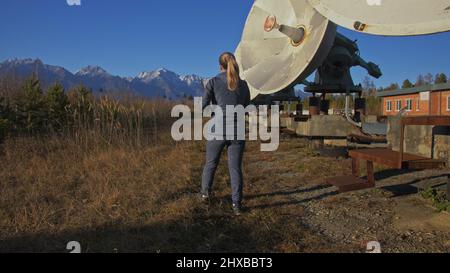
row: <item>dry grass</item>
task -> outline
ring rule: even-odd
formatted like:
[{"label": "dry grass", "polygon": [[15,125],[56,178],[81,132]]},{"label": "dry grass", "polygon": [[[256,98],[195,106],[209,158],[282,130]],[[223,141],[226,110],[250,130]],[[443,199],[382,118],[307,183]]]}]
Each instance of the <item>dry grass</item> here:
[{"label": "dry grass", "polygon": [[296,139],[285,140],[277,153],[260,153],[260,143],[249,143],[244,163],[246,204],[252,210],[243,217],[237,218],[231,214],[229,179],[225,158],[217,173],[214,198],[210,204],[202,204],[196,199],[200,184],[205,146],[203,142],[174,142],[169,134],[171,123],[170,114],[171,102],[121,99],[121,103],[105,97],[88,103],[88,110],[73,110],[75,123],[62,134],[43,136],[17,136],[7,138],[0,147],[0,252],[64,252],[68,241],[80,241],[83,251],[92,252],[287,252],[340,251],[337,245],[331,247],[327,241],[300,224],[304,214],[302,203],[292,198],[300,186],[313,185],[319,179],[330,175],[330,165],[335,175],[349,172],[348,161],[318,158],[304,141]]},{"label": "dry grass", "polygon": [[216,175],[214,197],[208,205],[197,201],[205,150],[205,142],[174,142],[169,134],[171,122],[170,115],[171,103],[164,101],[129,100],[121,98],[121,103],[114,99],[103,98],[94,102],[89,118],[80,117],[86,113],[74,111],[78,116],[73,119],[75,123],[62,134],[43,136],[17,136],[7,138],[0,146],[0,252],[65,252],[68,241],[80,241],[83,252],[349,252],[359,248],[351,244],[344,244],[306,225],[310,202],[321,202],[326,207],[335,205],[336,198],[322,193],[317,185],[326,177],[351,173],[351,163],[346,159],[320,157],[305,140],[283,135],[279,151],[270,153],[260,152],[260,142],[248,143],[244,162],[245,184],[245,206],[250,209],[244,216],[237,218],[231,214],[229,179],[225,154]]},{"label": "dry grass", "polygon": [[[334,246],[332,250],[325,240],[301,225],[303,210],[301,205],[291,201],[288,193],[302,186],[313,183],[319,173],[327,172],[331,163],[315,157],[302,140],[284,141],[278,153],[259,153],[259,143],[249,143],[245,160],[246,186],[246,204],[252,210],[242,218],[234,218],[230,212],[228,175],[226,164],[222,164],[217,173],[215,196],[210,205],[201,204],[196,198],[200,180],[204,149],[204,142],[172,142],[168,134],[161,133],[157,144],[133,148],[116,145],[100,149],[80,149],[78,145],[69,139],[56,138],[48,139],[24,138],[9,139],[3,144],[2,163],[0,170],[0,251],[27,252],[64,252],[66,243],[73,240],[81,242],[84,251],[95,252],[279,252],[338,251],[340,247]],[[349,164],[345,160],[334,164],[336,173],[349,171]]]},{"label": "dry grass", "polygon": [[70,231],[95,229],[104,226],[117,226],[117,227],[146,225],[154,223],[160,215],[169,214],[173,216],[186,214],[190,208],[186,206],[174,207],[165,201],[178,192],[184,191],[192,182],[189,172],[191,168],[189,160],[185,160],[186,150],[189,146],[172,143],[160,146],[150,146],[139,150],[127,148],[111,148],[90,153],[82,151],[74,143],[58,139],[44,140],[16,139],[7,141],[4,145],[4,153],[0,170],[1,184],[0,205],[0,221],[2,239],[23,235],[48,234],[56,234]]}]

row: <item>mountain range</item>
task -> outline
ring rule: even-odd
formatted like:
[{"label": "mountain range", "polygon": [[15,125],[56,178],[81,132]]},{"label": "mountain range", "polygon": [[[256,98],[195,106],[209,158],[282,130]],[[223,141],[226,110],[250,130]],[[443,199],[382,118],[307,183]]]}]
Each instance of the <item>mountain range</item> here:
[{"label": "mountain range", "polygon": [[[56,82],[60,83],[68,90],[76,86],[83,85],[93,90],[94,94],[99,94],[103,92],[129,92],[141,96],[152,98],[160,98],[177,99],[191,97],[202,96],[204,92],[204,86],[208,79],[194,74],[188,75],[180,75],[165,68],[161,68],[154,71],[142,72],[135,77],[122,77],[112,75],[102,68],[98,66],[88,66],[73,73],[62,67],[58,66],[45,64],[39,59],[10,59],[0,63],[0,78],[12,77],[19,79],[25,79],[34,74],[40,79],[41,85],[44,89]],[[303,99],[310,96],[299,89],[295,90],[297,96]]]},{"label": "mountain range", "polygon": [[177,99],[192,96],[201,96],[204,91],[203,86],[208,79],[197,75],[187,75],[181,76],[167,69],[161,68],[154,71],[143,72],[135,77],[128,77],[128,78],[112,75],[102,68],[98,66],[88,66],[79,70],[75,73],[72,73],[63,67],[45,64],[39,59],[10,59],[0,63],[0,78],[11,77],[22,79],[29,77],[34,74],[40,79],[43,89],[54,83],[59,82],[67,89],[77,86],[81,84],[92,89],[95,94],[107,91],[131,92],[137,95],[154,98],[158,97],[162,98]]}]

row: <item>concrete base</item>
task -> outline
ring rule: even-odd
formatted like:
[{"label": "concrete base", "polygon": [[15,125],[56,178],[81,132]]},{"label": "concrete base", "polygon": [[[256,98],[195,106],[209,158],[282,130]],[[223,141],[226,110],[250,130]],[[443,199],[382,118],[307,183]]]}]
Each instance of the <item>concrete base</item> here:
[{"label": "concrete base", "polygon": [[[407,126],[405,132],[405,142],[404,146],[405,152],[435,159],[438,159],[447,161],[447,167],[450,162],[450,127],[434,126]],[[391,148],[395,151],[400,151],[400,119],[397,117],[388,117],[388,133],[387,138]]]},{"label": "concrete base", "polygon": [[320,115],[316,116],[312,116],[304,121],[300,121],[298,122],[293,118],[284,117],[280,118],[280,126],[286,128],[294,132],[299,136],[310,138],[320,139],[321,143],[325,145],[340,147],[347,147],[347,136],[354,132],[358,132],[358,129],[348,122],[344,117],[336,115]]},{"label": "concrete base", "polygon": [[321,116],[312,116],[307,120],[303,122],[297,122],[292,118],[282,118],[280,123],[282,127],[288,128],[289,130],[294,131],[300,136],[309,137],[340,138],[346,138],[350,134],[359,131],[354,126],[347,121],[344,117],[335,115],[327,116],[326,114]]}]

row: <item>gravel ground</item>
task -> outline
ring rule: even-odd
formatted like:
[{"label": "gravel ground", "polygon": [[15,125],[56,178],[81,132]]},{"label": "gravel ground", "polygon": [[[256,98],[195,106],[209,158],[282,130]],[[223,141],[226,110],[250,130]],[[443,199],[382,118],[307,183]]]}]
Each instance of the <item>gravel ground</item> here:
[{"label": "gravel ground", "polygon": [[[396,208],[399,204],[415,198],[420,203],[414,208],[417,210],[426,210],[432,214],[436,212],[426,206],[424,202],[415,197],[402,197],[399,199],[395,199],[384,196],[382,192],[375,190],[350,194],[345,194],[317,202],[311,202],[306,205],[306,217],[303,218],[308,227],[321,233],[334,243],[347,245],[350,249],[353,246],[362,246],[370,241],[378,241],[381,245],[384,252],[450,252],[450,234],[449,230],[435,230],[431,227],[427,230],[423,230],[419,227],[412,225],[405,229],[396,227],[396,220],[403,216],[398,214]],[[443,221],[448,221],[448,217],[443,216]],[[355,251],[360,251],[360,248],[356,248]]]},{"label": "gravel ground", "polygon": [[291,210],[303,211],[303,215],[298,220],[298,225],[326,241],[331,246],[328,251],[345,252],[365,252],[368,242],[375,241],[380,243],[383,252],[401,253],[430,252],[450,252],[450,215],[446,212],[437,212],[428,201],[420,196],[419,191],[432,185],[444,185],[450,170],[432,170],[416,172],[407,172],[376,169],[377,188],[347,193],[339,194],[335,187],[320,184],[324,177],[338,175],[350,172],[350,159],[325,157],[321,155],[311,156],[309,152],[305,152],[310,146],[301,144],[303,140],[296,140],[284,135],[280,151],[274,156],[279,159],[259,161],[253,164],[259,169],[274,169],[281,164],[289,164],[293,161],[297,161],[297,166],[313,165],[314,161],[323,162],[324,168],[316,167],[307,170],[313,173],[309,175],[303,169],[299,172],[282,170],[278,173],[273,173],[272,188],[279,190],[278,197],[272,196],[268,199],[259,201],[262,203],[276,200],[279,205],[291,206]]}]

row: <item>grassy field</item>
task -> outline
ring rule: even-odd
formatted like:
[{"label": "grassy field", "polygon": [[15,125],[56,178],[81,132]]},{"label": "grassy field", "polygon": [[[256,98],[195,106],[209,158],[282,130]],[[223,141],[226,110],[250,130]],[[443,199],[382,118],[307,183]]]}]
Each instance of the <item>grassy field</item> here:
[{"label": "grassy field", "polygon": [[[248,211],[241,217],[235,217],[231,211],[229,179],[225,153],[216,176],[213,199],[207,204],[201,203],[197,197],[200,187],[205,150],[205,142],[174,142],[170,134],[171,123],[170,112],[172,103],[165,101],[132,100],[119,102],[106,97],[89,100],[79,91],[60,112],[59,121],[67,124],[59,131],[54,131],[56,124],[43,118],[35,109],[47,114],[45,104],[24,108],[9,106],[3,109],[4,139],[0,141],[0,252],[67,252],[66,246],[69,241],[80,241],[83,252],[288,252],[364,252],[367,241],[379,240],[387,252],[450,252],[450,216],[436,213],[427,206],[427,202],[414,194],[408,197],[397,197],[386,190],[432,176],[445,175],[448,171],[418,174],[385,173],[379,168],[379,188],[355,193],[338,194],[335,188],[322,185],[323,178],[351,173],[351,162],[347,159],[320,156],[307,141],[283,132],[279,151],[266,153],[260,151],[260,142],[248,142],[244,161],[245,193],[244,204]],[[422,216],[413,226],[408,219],[419,219],[416,215]],[[51,129],[38,130],[37,123]],[[34,99],[39,93],[33,91],[29,97]],[[405,212],[413,215],[402,221]]]},{"label": "grassy field", "polygon": [[[325,162],[314,155],[304,142],[291,140],[283,143],[277,154],[259,152],[259,143],[248,144],[245,162],[246,188],[246,205],[251,210],[243,217],[237,218],[232,215],[230,208],[228,175],[225,159],[218,172],[215,187],[215,196],[210,204],[201,204],[196,197],[199,187],[204,154],[204,142],[172,142],[168,132],[161,132],[156,144],[135,148],[116,146],[82,149],[72,141],[59,138],[16,138],[6,140],[2,147],[2,164],[0,170],[0,240],[0,251],[39,252],[63,252],[68,241],[81,241],[84,251],[95,252],[186,252],[293,252],[313,250],[330,250],[322,239],[299,226],[298,219],[302,217],[302,208],[293,203],[282,192],[295,191],[297,185],[305,185],[318,178],[318,174],[327,172],[332,161]],[[346,164],[335,164],[334,173],[346,172],[350,165]]]},{"label": "grassy field", "polygon": [[[403,237],[411,231],[399,231],[393,225],[398,216],[392,214],[399,201],[380,189],[340,195],[333,189],[319,184],[326,177],[351,173],[348,159],[319,157],[305,140],[285,136],[278,151],[274,153],[259,152],[260,143],[249,143],[245,157],[245,206],[249,209],[242,217],[235,217],[231,212],[230,193],[225,154],[216,177],[214,196],[209,204],[200,203],[196,195],[199,191],[205,144],[201,142],[173,142],[167,132],[162,132],[157,139],[157,144],[136,148],[113,146],[102,148],[82,149],[74,142],[58,138],[23,138],[9,139],[2,145],[0,175],[0,252],[65,252],[68,241],[80,241],[83,252],[255,252],[363,252],[365,242],[377,239],[389,245],[391,252],[428,251],[444,252],[450,250],[450,232],[438,233],[428,241],[410,235],[410,241],[403,241]],[[414,203],[412,211],[418,212],[427,207]],[[450,221],[444,219],[436,222],[449,225]]]}]

